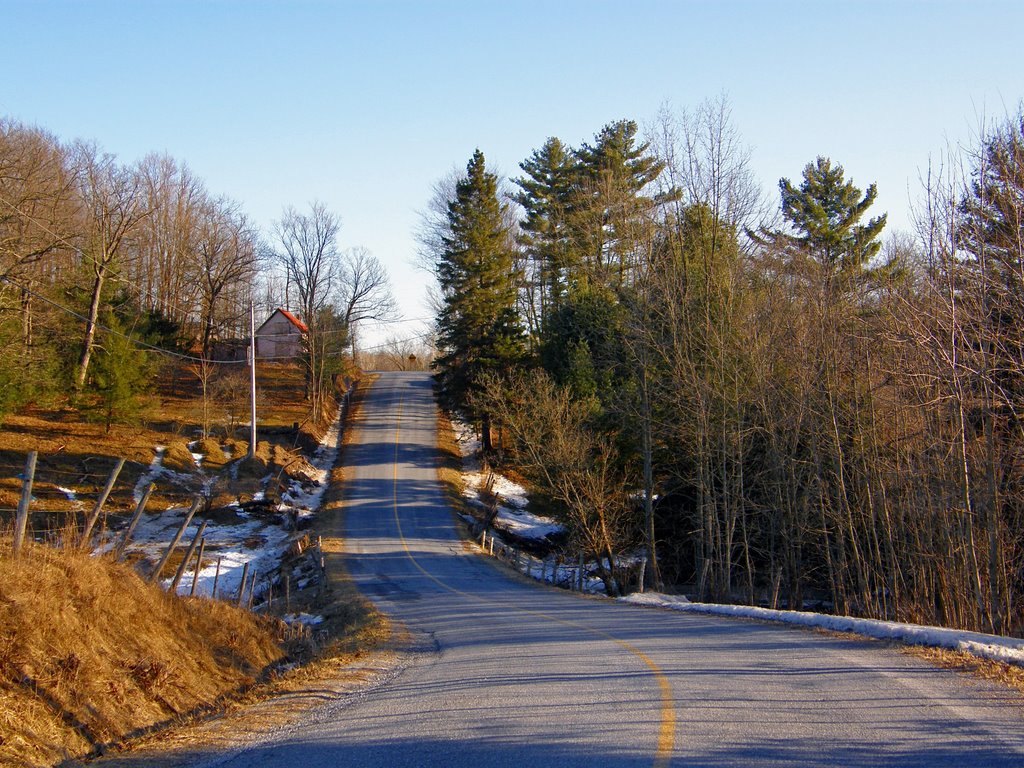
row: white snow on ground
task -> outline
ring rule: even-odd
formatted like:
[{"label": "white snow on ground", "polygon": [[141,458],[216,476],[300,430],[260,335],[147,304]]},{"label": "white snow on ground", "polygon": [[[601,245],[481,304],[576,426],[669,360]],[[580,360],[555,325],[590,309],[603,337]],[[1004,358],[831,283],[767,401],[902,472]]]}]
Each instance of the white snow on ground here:
[{"label": "white snow on ground", "polygon": [[[900,641],[905,643],[958,650],[986,659],[1024,666],[1024,640],[942,628],[806,612],[773,610],[758,607],[693,603],[682,597],[648,592],[632,594],[619,599],[625,602],[667,608],[680,611],[750,618],[852,633],[874,638]],[[494,528],[508,531],[520,537],[541,539],[562,529],[556,522],[527,512],[528,495],[523,487],[498,474],[493,474],[492,488],[499,498],[499,509]],[[489,474],[481,468],[480,443],[472,427],[456,418],[452,424],[463,459],[466,496],[479,504],[478,496],[486,486]],[[523,556],[518,570],[535,579],[561,584],[576,584],[578,577],[578,565],[566,564],[556,566],[550,559],[546,565],[534,558]],[[592,563],[584,564],[584,592],[603,594],[606,587],[601,580],[590,575],[596,568]]]},{"label": "white snow on ground", "polygon": [[142,474],[136,484],[133,491],[133,498],[136,504],[140,502],[146,487],[149,483],[153,482],[165,471],[162,466],[163,457],[166,451],[166,446],[158,445],[154,447],[155,454],[147,472]]},{"label": "white snow on ground", "polygon": [[910,644],[951,649],[966,652],[979,657],[1024,667],[1024,639],[1011,638],[936,627],[795,611],[775,610],[748,606],[690,603],[685,597],[671,596],[648,592],[631,594],[620,600],[634,604],[655,606],[679,611],[751,618],[858,634],[873,638],[899,641]]},{"label": "white snow on ground", "polygon": [[[196,594],[210,596],[217,571],[217,559],[221,560],[217,589],[218,596],[226,598],[237,592],[245,564],[249,562],[250,572],[264,573],[276,567],[289,544],[289,532],[281,526],[268,521],[246,520],[239,524],[218,524],[212,521],[207,526],[204,536],[206,540],[205,565],[199,572]],[[180,527],[185,513],[183,508],[142,516],[127,551],[145,555],[152,562],[157,562]],[[196,514],[180,540],[178,547],[188,547],[202,522]],[[192,588],[193,572],[189,567],[178,587],[179,594],[188,594]],[[175,569],[166,566],[161,578],[165,588],[169,586],[175,574]]]},{"label": "white snow on ground", "polygon": [[[500,534],[491,545],[489,533],[486,547],[481,541],[477,541],[485,554],[499,557],[528,577],[567,588],[578,589],[580,580],[580,564],[567,562],[559,563],[554,556],[542,560],[527,553],[520,552],[517,560],[515,555],[516,549],[500,541]],[[605,594],[605,583],[595,575],[598,569],[594,561],[583,563],[582,591],[591,594]]]},{"label": "white snow on ground", "polygon": [[286,614],[282,616],[282,620],[290,624],[300,624],[308,626],[314,626],[324,622],[324,617],[320,615],[315,615],[302,612],[297,614]]},{"label": "white snow on ground", "polygon": [[513,509],[504,506],[500,506],[494,522],[494,527],[515,535],[522,539],[542,540],[551,535],[560,533],[563,527],[549,518],[536,515],[526,511]]},{"label": "white snow on ground", "polygon": [[499,474],[482,469],[480,457],[481,445],[472,427],[456,418],[451,423],[463,458],[463,477],[466,497],[475,503],[482,503],[479,497],[490,481],[492,492],[498,500],[498,508],[494,523],[495,528],[523,539],[543,540],[548,536],[562,531],[562,526],[552,519],[534,514],[525,510],[529,503],[528,493],[524,487]]},{"label": "white snow on ground", "polygon": [[60,486],[56,488],[65,495],[68,501],[72,503],[74,509],[79,510],[84,508],[83,503],[78,499],[76,490]]},{"label": "white snow on ground", "polygon": [[[328,483],[330,471],[337,457],[337,444],[341,427],[341,412],[328,430],[311,460],[312,471],[308,471],[306,480],[292,480],[277,507],[281,520],[260,519],[236,507],[237,522],[209,521],[204,536],[206,540],[205,566],[199,571],[195,594],[210,596],[216,577],[218,597],[228,598],[237,593],[245,566],[249,564],[249,579],[253,573],[264,574],[277,568],[292,539],[291,532],[283,525],[288,518],[304,518],[312,516],[319,507]],[[152,563],[157,562],[180,527],[186,510],[178,508],[144,515],[135,530],[127,551],[144,554]],[[149,468],[136,485],[134,495],[137,503],[149,482],[158,482],[161,477],[183,477],[161,466],[165,447],[156,445],[156,454]],[[201,516],[196,514],[179,542],[179,548],[189,546],[202,522]],[[178,587],[179,594],[188,594],[192,589],[193,571],[189,567]],[[164,586],[170,586],[175,571],[168,566],[162,575]],[[102,548],[110,549],[121,534],[115,530]],[[257,595],[267,587],[258,575],[256,585]],[[266,494],[262,491],[253,494],[253,501],[262,501]],[[220,562],[219,577],[217,566],[218,558]],[[204,484],[209,487],[212,477]]]}]

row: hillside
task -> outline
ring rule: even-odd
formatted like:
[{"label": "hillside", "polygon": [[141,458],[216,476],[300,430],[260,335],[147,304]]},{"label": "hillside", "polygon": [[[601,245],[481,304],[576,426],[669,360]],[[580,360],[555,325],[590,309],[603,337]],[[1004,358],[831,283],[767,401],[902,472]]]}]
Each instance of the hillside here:
[{"label": "hillside", "polygon": [[59,760],[103,748],[213,704],[222,696],[252,684],[284,657],[282,624],[218,601],[175,598],[157,586],[145,583],[132,568],[81,552],[56,550],[44,545],[32,545],[15,560],[7,543],[0,550],[0,571],[5,575],[0,590],[0,764],[24,766],[50,765]]},{"label": "hillside", "polygon": [[[322,501],[331,506],[337,488],[325,498],[339,438],[337,425],[309,423],[300,367],[263,365],[258,382],[258,440],[255,459],[245,459],[249,447],[237,413],[225,399],[204,401],[196,379],[186,370],[169,370],[148,405],[146,421],[132,426],[95,424],[71,407],[30,407],[6,419],[0,430],[0,509],[6,524],[0,544],[0,765],[40,766],[99,751],[203,711],[265,679],[284,661],[304,660],[328,638],[341,639],[360,629],[361,611],[336,603],[358,601],[345,590],[324,600],[325,578],[311,520]],[[10,524],[21,493],[26,453],[39,452],[30,508],[28,543],[19,557],[13,556]],[[119,459],[126,459],[88,546],[76,545],[83,524]],[[149,482],[154,487],[121,562],[111,554]],[[195,497],[203,500],[160,574],[149,579]],[[291,625],[273,617],[319,608],[325,630],[315,634],[298,621]],[[262,615],[234,607],[243,574],[252,566],[245,597]],[[202,524],[205,553],[182,563]],[[175,571],[187,573],[174,596],[169,590]],[[211,428],[201,437],[202,416]]]}]

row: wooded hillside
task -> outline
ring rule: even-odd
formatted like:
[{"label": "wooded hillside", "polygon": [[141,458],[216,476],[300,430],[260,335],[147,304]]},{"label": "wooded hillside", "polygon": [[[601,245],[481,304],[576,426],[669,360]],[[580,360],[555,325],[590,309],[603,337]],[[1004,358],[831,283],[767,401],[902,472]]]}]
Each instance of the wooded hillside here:
[{"label": "wooded hillside", "polygon": [[[837,612],[1014,634],[1024,633],[1020,597],[1024,582],[1024,486],[1022,480],[1024,376],[1024,122],[1020,115],[986,128],[975,146],[956,152],[924,176],[914,233],[885,234],[886,215],[874,210],[875,185],[858,186],[838,160],[819,156],[779,182],[777,196],[760,192],[725,101],[713,101],[688,114],[664,117],[643,139],[635,122],[615,121],[575,149],[552,137],[521,164],[522,174],[503,189],[477,152],[458,184],[441,184],[424,226],[424,249],[441,279],[439,371],[448,403],[496,430],[494,461],[514,464],[556,505],[572,527],[576,544],[603,560],[614,590],[618,557],[639,547],[646,551],[648,587],[675,586],[706,600],[823,607]],[[489,265],[514,255],[502,286],[494,287]]]}]

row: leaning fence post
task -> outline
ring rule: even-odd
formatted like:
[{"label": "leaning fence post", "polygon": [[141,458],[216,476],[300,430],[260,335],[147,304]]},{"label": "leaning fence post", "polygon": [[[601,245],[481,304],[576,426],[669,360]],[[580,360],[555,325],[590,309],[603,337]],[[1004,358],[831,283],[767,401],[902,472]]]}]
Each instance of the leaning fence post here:
[{"label": "leaning fence post", "polygon": [[156,582],[159,576],[175,548],[180,540],[202,501],[200,497],[196,497],[186,516],[184,521],[156,567],[149,577],[149,582]]},{"label": "leaning fence post", "polygon": [[491,535],[489,549],[489,553],[492,557],[494,554],[494,534],[492,533]]},{"label": "leaning fence post", "polygon": [[96,502],[92,511],[86,520],[82,533],[78,542],[79,546],[86,546],[90,538],[92,531],[106,501],[113,488],[119,474],[125,463],[125,458],[120,458],[112,471],[104,488]]},{"label": "leaning fence post", "polygon": [[170,592],[175,593],[197,547],[205,532],[208,521],[204,520],[197,531],[182,560],[176,572],[169,590]]},{"label": "leaning fence post", "polygon": [[205,549],[205,537],[200,542],[199,551],[197,555],[193,576],[192,584],[190,592],[190,596],[195,596],[197,587],[198,577],[202,567],[202,561]]},{"label": "leaning fence post", "polygon": [[37,459],[37,451],[31,451],[27,458],[23,478],[23,485],[21,498],[18,505],[13,542],[13,552],[15,556],[19,555],[25,539],[29,508],[31,498]]},{"label": "leaning fence post", "polygon": [[125,550],[147,504],[154,487],[154,483],[149,483],[146,487],[127,528],[125,530],[115,550],[115,558],[119,563],[124,557]]},{"label": "leaning fence post", "polygon": [[216,599],[222,560],[222,556],[219,556],[217,560],[213,585],[211,593],[211,598]]},{"label": "leaning fence post", "polygon": [[243,598],[245,592],[247,579],[249,570],[249,563],[247,562],[244,564],[242,576],[236,601],[236,606],[240,608],[242,606]]}]

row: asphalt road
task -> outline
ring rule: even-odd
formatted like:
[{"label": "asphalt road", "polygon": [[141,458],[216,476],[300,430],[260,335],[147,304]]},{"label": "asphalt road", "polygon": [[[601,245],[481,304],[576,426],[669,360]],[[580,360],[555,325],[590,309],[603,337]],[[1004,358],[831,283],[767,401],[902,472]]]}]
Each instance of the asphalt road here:
[{"label": "asphalt road", "polygon": [[938,668],[885,646],[748,621],[677,614],[575,595],[525,582],[468,549],[459,538],[435,476],[435,414],[428,375],[416,373],[383,373],[367,396],[354,445],[346,450],[350,473],[346,504],[349,565],[362,590],[413,634],[405,664],[388,680],[347,705],[327,705],[301,726],[215,763],[226,766],[374,767],[601,766],[1024,766],[1024,718],[1019,697],[1000,687]]}]

